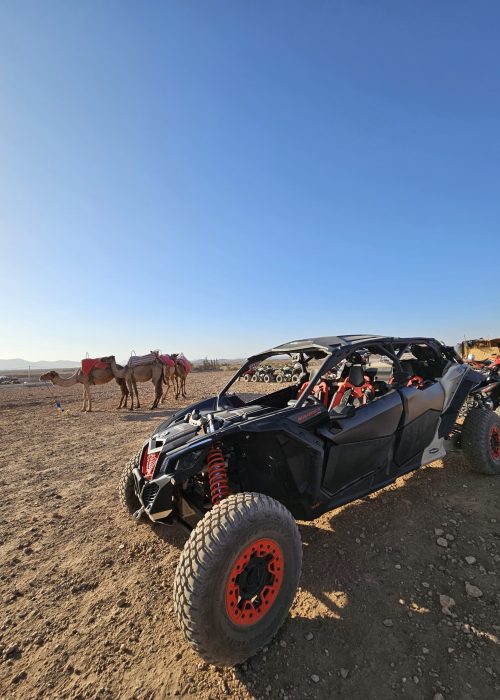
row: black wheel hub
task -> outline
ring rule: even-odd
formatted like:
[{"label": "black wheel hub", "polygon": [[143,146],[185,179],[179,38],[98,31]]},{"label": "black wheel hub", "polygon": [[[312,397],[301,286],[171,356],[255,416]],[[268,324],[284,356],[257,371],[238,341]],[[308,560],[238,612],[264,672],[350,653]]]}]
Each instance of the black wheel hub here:
[{"label": "black wheel hub", "polygon": [[272,584],[274,580],[274,575],[268,570],[268,563],[273,558],[269,555],[263,557],[253,554],[245,568],[236,578],[236,583],[239,587],[241,600],[251,600],[258,596],[264,587]]}]

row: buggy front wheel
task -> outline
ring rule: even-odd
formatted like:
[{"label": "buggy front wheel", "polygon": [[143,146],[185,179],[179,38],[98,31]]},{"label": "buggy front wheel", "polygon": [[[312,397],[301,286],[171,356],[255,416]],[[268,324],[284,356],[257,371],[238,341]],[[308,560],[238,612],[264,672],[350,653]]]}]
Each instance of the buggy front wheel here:
[{"label": "buggy front wheel", "polygon": [[270,641],[284,621],[294,598],[301,570],[302,552],[300,537],[296,523],[288,510],[274,499],[258,493],[240,493],[228,497],[206,514],[192,532],[181,554],[174,582],[174,604],[180,625],[191,646],[209,663],[227,665],[242,663]]},{"label": "buggy front wheel", "polygon": [[139,500],[135,493],[135,484],[133,474],[133,468],[140,468],[140,454],[138,454],[128,463],[122,472],[119,484],[119,496],[121,504],[124,509],[130,516],[134,516],[139,509],[141,505]]}]

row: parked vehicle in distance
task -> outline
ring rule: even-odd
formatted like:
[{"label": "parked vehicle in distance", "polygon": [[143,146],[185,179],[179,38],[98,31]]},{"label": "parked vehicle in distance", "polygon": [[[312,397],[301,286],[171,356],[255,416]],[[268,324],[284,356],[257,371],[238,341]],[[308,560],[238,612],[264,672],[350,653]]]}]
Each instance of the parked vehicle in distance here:
[{"label": "parked vehicle in distance", "polygon": [[[174,607],[186,638],[206,661],[216,664],[235,664],[243,661],[268,643],[282,624],[293,601],[301,572],[302,547],[295,519],[312,520],[330,510],[382,488],[407,473],[445,456],[448,450],[462,450],[473,471],[491,476],[500,474],[500,418],[492,410],[500,404],[500,380],[492,381],[465,363],[453,349],[432,338],[403,338],[368,335],[345,335],[292,341],[250,357],[219,394],[182,409],[158,426],[121,475],[120,487],[121,503],[129,515],[159,523],[183,525],[192,532],[180,556],[174,584]],[[286,354],[297,355],[302,372],[301,384],[278,385],[277,390],[247,401],[229,390],[249,367]]]},{"label": "parked vehicle in distance", "polygon": [[268,364],[258,366],[252,378],[251,382],[263,382],[268,383],[275,380],[275,371],[272,365]]}]

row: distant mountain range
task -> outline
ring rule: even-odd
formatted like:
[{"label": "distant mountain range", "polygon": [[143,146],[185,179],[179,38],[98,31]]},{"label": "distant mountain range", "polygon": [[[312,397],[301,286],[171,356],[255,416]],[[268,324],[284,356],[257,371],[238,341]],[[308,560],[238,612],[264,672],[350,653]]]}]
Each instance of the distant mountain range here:
[{"label": "distant mountain range", "polygon": [[[0,371],[28,370],[30,368],[33,370],[41,369],[74,368],[80,367],[80,361],[59,360],[51,361],[30,361],[19,358],[12,359],[0,359]],[[244,360],[221,358],[217,358],[220,364],[242,364]],[[204,360],[199,359],[191,360],[193,365],[201,364]],[[125,365],[129,358],[122,360],[118,360],[120,364]]]},{"label": "distant mountain range", "polygon": [[19,358],[14,359],[0,359],[0,371],[23,370],[28,370],[28,368],[35,369],[67,368],[80,367],[80,362],[64,360],[46,361],[29,361]]}]

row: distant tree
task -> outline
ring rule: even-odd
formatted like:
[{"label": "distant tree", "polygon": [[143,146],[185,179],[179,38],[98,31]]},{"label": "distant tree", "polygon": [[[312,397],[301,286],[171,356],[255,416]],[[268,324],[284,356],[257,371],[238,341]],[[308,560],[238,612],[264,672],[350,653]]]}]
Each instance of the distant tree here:
[{"label": "distant tree", "polygon": [[207,357],[203,360],[202,365],[202,369],[205,371],[216,371],[220,370],[220,364],[218,360],[219,359],[208,359]]}]

